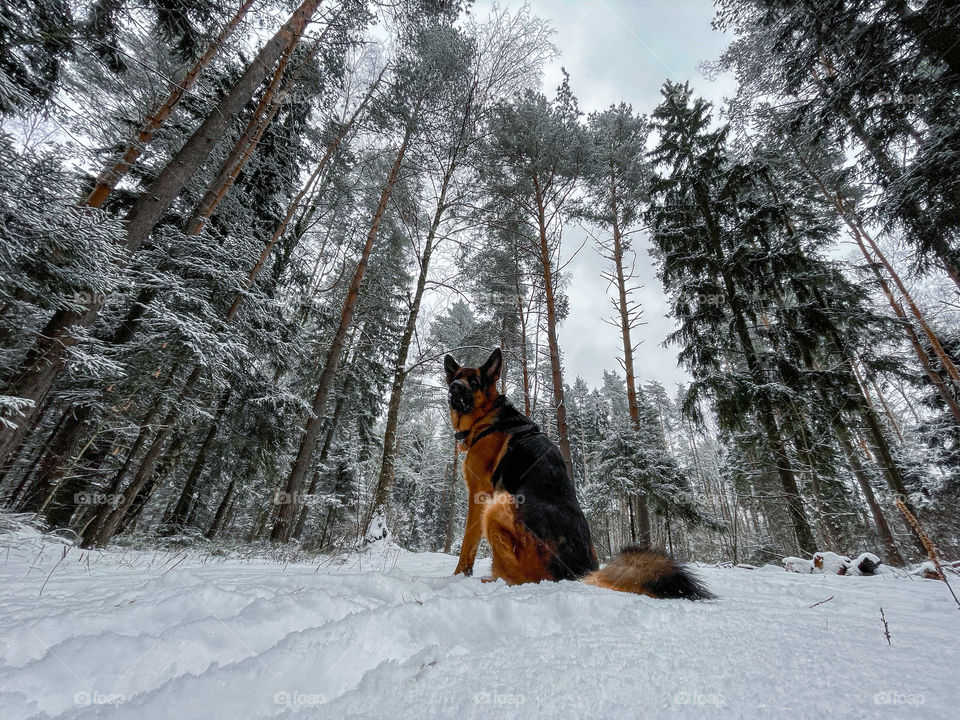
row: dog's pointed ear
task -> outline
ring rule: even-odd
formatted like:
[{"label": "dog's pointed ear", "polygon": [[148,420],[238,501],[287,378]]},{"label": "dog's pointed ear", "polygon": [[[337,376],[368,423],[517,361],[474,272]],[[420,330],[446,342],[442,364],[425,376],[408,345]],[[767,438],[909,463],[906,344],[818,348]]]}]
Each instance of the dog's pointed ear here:
[{"label": "dog's pointed ear", "polygon": [[480,374],[484,383],[488,386],[495,385],[500,376],[502,368],[502,353],[500,349],[496,348],[485,363],[480,367]]},{"label": "dog's pointed ear", "polygon": [[453,381],[453,377],[460,368],[460,366],[454,358],[449,354],[447,354],[444,359],[444,367],[446,375],[447,384],[449,385]]}]

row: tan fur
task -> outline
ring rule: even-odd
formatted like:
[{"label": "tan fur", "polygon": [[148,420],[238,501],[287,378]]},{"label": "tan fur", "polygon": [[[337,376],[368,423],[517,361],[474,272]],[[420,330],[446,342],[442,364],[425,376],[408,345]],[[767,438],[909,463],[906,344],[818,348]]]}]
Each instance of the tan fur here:
[{"label": "tan fur", "polygon": [[[508,448],[511,437],[498,429],[477,439],[497,421],[496,401],[499,395],[495,386],[500,372],[500,352],[496,350],[481,368],[462,368],[449,354],[445,359],[446,378],[453,399],[453,384],[458,383],[456,387],[457,401],[451,402],[450,415],[454,430],[461,437],[458,448],[467,453],[463,465],[468,494],[467,520],[455,573],[471,575],[481,538],[486,538],[492,551],[492,577],[485,580],[502,579],[510,585],[556,579],[550,567],[564,538],[542,540],[534,535],[521,521],[516,499],[510,492],[494,491],[492,479]],[[581,579],[584,583],[614,590],[665,598],[708,599],[714,597],[691,573],[663,552],[639,546],[627,546],[606,567],[589,573]],[[472,388],[472,405],[464,400],[463,387]],[[596,550],[590,545],[593,561],[586,567],[597,567]],[[466,414],[453,408],[454,403],[460,407],[472,407]]]},{"label": "tan fur", "polygon": [[[461,413],[453,408],[449,409],[452,425],[455,431],[471,431],[472,436],[476,434],[482,429],[480,422],[489,414],[494,402],[499,395],[495,386],[484,390],[481,383],[481,387],[473,392],[473,409],[468,413]],[[479,378],[478,370],[471,368],[462,368],[453,376],[453,380],[469,380],[473,378]],[[469,449],[470,436],[459,444],[461,450],[465,451]]]},{"label": "tan fur", "polygon": [[[459,558],[455,573],[471,574],[480,541],[483,536],[483,517],[486,500],[493,496],[494,490],[491,480],[492,475],[507,449],[508,438],[502,433],[497,432],[489,435],[472,445],[464,461],[464,477],[468,492],[468,504],[466,524]],[[474,437],[490,423],[475,422],[471,426],[477,425],[470,434]]]},{"label": "tan fur", "polygon": [[506,492],[496,492],[486,506],[483,513],[483,534],[490,545],[493,557],[491,579],[502,579],[510,585],[554,579],[547,567],[552,550],[543,542],[534,537],[518,520],[516,514],[516,503],[512,495]]},{"label": "tan fur", "polygon": [[657,553],[624,553],[615,557],[604,567],[585,576],[582,581],[587,584],[614,590],[639,594],[655,597],[648,585],[664,576],[671,574],[676,568],[674,561],[667,556]]}]

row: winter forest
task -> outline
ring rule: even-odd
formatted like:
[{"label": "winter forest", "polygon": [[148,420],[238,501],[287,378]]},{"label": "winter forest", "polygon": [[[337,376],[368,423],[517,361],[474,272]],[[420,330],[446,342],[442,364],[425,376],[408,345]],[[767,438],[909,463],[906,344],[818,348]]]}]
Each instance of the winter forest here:
[{"label": "winter forest", "polygon": [[[566,460],[601,560],[631,541],[664,547],[683,560],[761,564],[827,550],[850,556],[873,551],[892,567],[925,560],[924,533],[948,559],[960,552],[960,7],[947,0],[716,0],[713,24],[731,43],[703,72],[733,74],[737,89],[723,104],[706,102],[688,77],[664,77],[659,105],[581,112],[575,75],[544,89],[543,67],[564,55],[549,22],[517,2],[490,6],[455,0],[0,0],[0,503],[83,546],[262,548],[289,554],[336,553],[386,535],[410,551],[457,553],[465,522],[466,491],[447,407],[444,354],[476,367],[497,347],[505,355],[500,390],[556,442]],[[596,356],[604,382],[594,388],[566,364],[562,332],[578,279],[570,259],[594,249],[604,257],[611,307],[595,333],[617,338],[619,357]],[[666,338],[648,333],[636,268],[653,266],[674,328]],[[637,371],[636,352],[663,343],[689,379],[672,388]]]}]

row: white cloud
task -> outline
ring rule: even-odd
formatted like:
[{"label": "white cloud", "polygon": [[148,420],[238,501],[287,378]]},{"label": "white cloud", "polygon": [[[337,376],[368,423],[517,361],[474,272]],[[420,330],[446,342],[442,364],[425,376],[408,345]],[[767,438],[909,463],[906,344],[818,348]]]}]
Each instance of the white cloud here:
[{"label": "white cloud", "polygon": [[[557,31],[554,41],[562,55],[544,72],[543,91],[550,97],[562,79],[561,67],[569,72],[572,89],[585,113],[601,110],[612,104],[628,102],[640,113],[649,114],[660,101],[659,89],[665,80],[689,81],[695,92],[718,105],[736,89],[733,78],[726,75],[710,81],[699,70],[701,62],[717,59],[729,42],[729,37],[712,30],[713,5],[703,0],[674,0],[667,2],[628,0],[531,0],[532,12],[550,20]],[[570,384],[578,374],[594,386],[601,385],[603,369],[622,371],[616,358],[623,354],[619,331],[602,321],[612,313],[606,281],[600,276],[607,263],[589,242],[567,268],[570,313],[558,330],[565,368],[565,380]],[[667,314],[666,300],[647,251],[648,243],[639,236],[636,241],[638,283],[643,286],[637,293],[643,303],[646,323],[635,331],[634,342],[643,341],[634,358],[639,383],[657,379],[671,391],[675,383],[690,379],[676,364],[676,348],[663,348],[663,340],[676,327]],[[563,240],[567,258],[583,241],[583,231],[569,223]],[[478,2],[472,11],[481,18],[489,12],[489,2]],[[520,2],[506,2],[506,6],[519,6]]]}]

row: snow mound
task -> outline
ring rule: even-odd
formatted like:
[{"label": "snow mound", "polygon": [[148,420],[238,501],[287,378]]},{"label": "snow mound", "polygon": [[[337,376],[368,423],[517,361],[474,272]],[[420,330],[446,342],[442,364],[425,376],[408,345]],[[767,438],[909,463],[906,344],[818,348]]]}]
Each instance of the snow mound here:
[{"label": "snow mound", "polygon": [[814,565],[812,561],[797,557],[791,557],[793,556],[784,558],[782,562],[784,569],[788,572],[794,573],[809,574],[814,572]]},{"label": "snow mound", "polygon": [[[172,717],[236,718],[555,718],[620,717],[640,718],[897,717],[907,712],[930,718],[960,718],[955,669],[960,663],[960,615],[939,583],[920,583],[900,574],[867,579],[702,567],[697,572],[721,600],[707,603],[658,600],[567,582],[515,587],[452,576],[456,557],[394,550],[386,558],[365,553],[312,563],[121,549],[93,553],[43,540],[49,549],[39,553],[35,539],[0,538],[8,548],[0,565],[0,713],[5,720],[40,718],[161,720]],[[886,644],[878,607],[883,606],[893,643]],[[489,560],[478,562],[477,576],[489,571]]]}]

